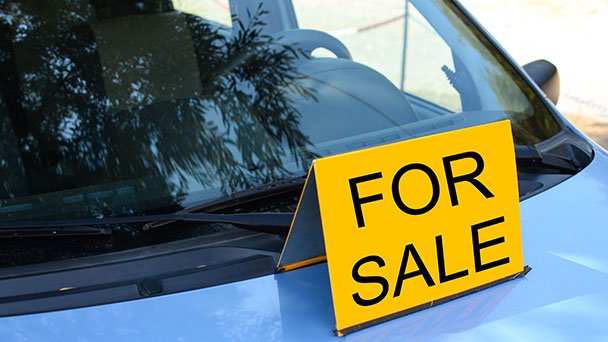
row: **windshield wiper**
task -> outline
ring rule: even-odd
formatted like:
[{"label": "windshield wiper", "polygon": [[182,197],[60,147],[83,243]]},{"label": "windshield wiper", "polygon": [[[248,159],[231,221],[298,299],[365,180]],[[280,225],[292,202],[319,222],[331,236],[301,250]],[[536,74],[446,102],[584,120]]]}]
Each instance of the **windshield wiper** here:
[{"label": "windshield wiper", "polygon": [[15,226],[0,227],[0,239],[5,238],[20,238],[27,237],[25,238],[38,237],[54,237],[77,236],[92,236],[111,235],[113,231],[109,228],[105,228],[86,226],[58,226],[36,227],[32,227],[28,225],[22,226],[15,225]]},{"label": "windshield wiper", "polygon": [[[175,214],[187,214],[197,212],[212,212],[242,205],[251,201],[257,201],[283,195],[291,192],[298,191],[298,195],[303,188],[306,180],[306,175],[296,176],[297,177],[288,178],[265,184],[257,187],[239,191],[203,204],[187,207],[175,212]],[[147,230],[173,223],[176,220],[158,220],[158,221],[146,223],[142,229]],[[274,213],[265,213],[260,212],[251,214],[255,215],[266,214],[272,215]],[[287,223],[287,218],[285,218],[283,223]],[[293,213],[284,213],[293,216]],[[291,225],[291,221],[290,221],[287,227]],[[280,233],[281,235],[287,233]]]},{"label": "windshield wiper", "polygon": [[111,234],[111,228],[98,228],[93,226],[105,225],[145,223],[144,229],[149,228],[151,223],[162,221],[171,221],[211,223],[225,223],[253,231],[281,235],[287,235],[294,214],[290,212],[258,212],[257,213],[225,214],[174,213],[170,214],[131,216],[94,219],[61,220],[51,221],[31,221],[4,223],[0,225],[0,236],[7,237],[48,236],[73,235],[106,235]]},{"label": "windshield wiper", "polygon": [[[226,223],[242,228],[254,231],[279,235],[287,235],[294,213],[290,212],[261,212],[230,214],[204,213],[193,213],[197,211],[214,211],[236,206],[254,199],[258,200],[279,195],[302,188],[305,180],[304,176],[298,176],[263,185],[259,187],[245,190],[213,201],[202,205],[185,208],[177,212],[166,214],[84,219],[72,219],[48,221],[28,221],[4,223],[0,223],[0,237],[39,237],[111,235],[113,230],[107,225],[143,223],[142,229],[147,230],[176,222]],[[107,226],[101,228],[95,226]]]},{"label": "windshield wiper", "polygon": [[532,146],[522,145],[515,145],[516,161],[518,168],[531,169],[550,169],[565,173],[572,174],[578,172],[581,167],[580,162],[573,158],[569,158],[555,154],[546,152],[542,152]]}]

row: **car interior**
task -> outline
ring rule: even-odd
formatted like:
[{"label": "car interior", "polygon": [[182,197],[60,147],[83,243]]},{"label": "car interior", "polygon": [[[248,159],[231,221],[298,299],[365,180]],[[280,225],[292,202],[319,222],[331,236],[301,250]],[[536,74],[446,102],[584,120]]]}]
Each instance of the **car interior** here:
[{"label": "car interior", "polygon": [[[48,1],[21,0],[7,2],[7,8],[22,17],[36,23],[24,31],[19,25],[7,25],[2,42],[2,52],[9,63],[4,63],[0,75],[4,95],[1,117],[3,121],[4,137],[15,136],[2,142],[15,144],[2,152],[25,156],[18,158],[3,158],[25,166],[11,167],[11,178],[3,179],[1,198],[5,198],[49,192],[76,185],[80,187],[110,180],[119,181],[122,176],[101,170],[96,173],[86,163],[107,163],[99,160],[81,161],[96,155],[103,155],[102,147],[92,142],[87,154],[71,158],[62,152],[62,141],[70,138],[70,129],[78,119],[99,122],[106,120],[125,120],[138,114],[140,119],[155,118],[180,109],[199,110],[190,106],[192,100],[205,96],[204,89],[211,72],[205,63],[205,50],[210,43],[209,28],[220,28],[219,33],[229,35],[231,29],[200,17],[175,10],[170,0],[127,1],[109,0],[75,1]],[[298,129],[308,137],[312,146],[373,131],[392,130],[372,139],[378,143],[398,138],[405,133],[394,134],[395,128],[421,119],[404,94],[378,72],[352,60],[346,48],[335,38],[321,31],[291,29],[270,33],[278,44],[310,50],[295,63],[302,87],[314,93],[311,99],[286,89],[291,103],[301,115]],[[115,154],[122,153],[125,160],[130,157],[120,130],[110,129],[100,133],[99,139],[116,144],[112,150]],[[338,146],[343,149],[361,148],[367,144],[335,144],[330,150],[326,144],[315,152],[335,153]],[[319,46],[335,52],[338,58],[314,58],[310,53]],[[209,109],[206,117],[215,125],[223,127],[221,115]],[[121,170],[134,178],[145,174],[147,170]],[[62,132],[49,131],[48,127],[63,127]],[[90,175],[85,179],[78,177],[84,170]]]}]

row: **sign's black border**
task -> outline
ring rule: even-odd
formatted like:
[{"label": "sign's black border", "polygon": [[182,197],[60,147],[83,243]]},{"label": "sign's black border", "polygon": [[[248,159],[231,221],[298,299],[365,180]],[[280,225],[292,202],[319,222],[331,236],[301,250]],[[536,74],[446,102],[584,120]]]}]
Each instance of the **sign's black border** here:
[{"label": "sign's black border", "polygon": [[350,327],[339,330],[334,330],[334,334],[337,336],[344,336],[351,333],[398,318],[442,304],[462,297],[467,295],[472,294],[508,281],[523,277],[529,272],[531,271],[531,266],[526,265],[522,271],[517,273],[471,289],[433,301],[429,302],[401,311],[385,316]]}]

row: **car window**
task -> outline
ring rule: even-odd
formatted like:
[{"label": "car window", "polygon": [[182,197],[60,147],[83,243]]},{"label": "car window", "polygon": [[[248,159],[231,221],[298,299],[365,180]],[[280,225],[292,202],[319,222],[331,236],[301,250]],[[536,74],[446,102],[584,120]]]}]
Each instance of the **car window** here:
[{"label": "car window", "polygon": [[459,94],[450,83],[449,74],[454,72],[454,63],[451,49],[436,31],[409,1],[387,1],[378,3],[366,1],[356,1],[346,8],[342,8],[338,17],[333,14],[335,5],[326,1],[295,0],[294,3],[300,27],[328,32],[342,41],[350,50],[355,60],[380,72],[385,76],[398,88],[454,112],[462,111]]},{"label": "car window", "polygon": [[451,49],[436,31],[418,11],[415,7],[408,5],[404,21],[406,36],[402,43],[405,55],[405,64],[402,79],[402,86],[404,91],[417,96],[455,112],[462,112],[462,106],[459,93],[452,84],[454,75],[454,56]]},{"label": "car window", "polygon": [[[64,0],[51,1],[5,0],[0,6],[0,223],[99,218],[165,213],[198,207],[251,190],[305,176],[313,159],[504,119],[512,120],[516,143],[532,145],[555,136],[561,129],[542,101],[490,42],[448,1],[353,1],[336,15],[335,4],[326,1]],[[190,224],[180,233],[142,233],[142,225],[111,226],[118,234],[109,239],[71,245],[71,252],[40,252],[29,240],[19,244],[6,240],[6,254],[23,247],[32,259],[11,258],[13,264],[74,257],[145,246],[205,234],[221,239],[240,229],[227,225]],[[299,192],[295,190],[279,199],[266,198],[247,207],[247,211],[293,211]],[[271,237],[273,248],[280,249],[281,238]],[[221,208],[225,212],[245,211],[242,207]],[[38,246],[48,244],[43,238]]]}]

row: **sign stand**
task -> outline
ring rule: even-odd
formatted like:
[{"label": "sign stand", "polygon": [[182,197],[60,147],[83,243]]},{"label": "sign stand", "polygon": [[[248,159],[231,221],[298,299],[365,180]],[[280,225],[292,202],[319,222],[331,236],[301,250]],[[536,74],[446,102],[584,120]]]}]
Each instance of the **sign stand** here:
[{"label": "sign stand", "polygon": [[288,236],[278,263],[278,271],[287,271],[327,260],[326,255],[317,191],[315,175],[313,163],[310,170],[299,202],[294,217]]}]

